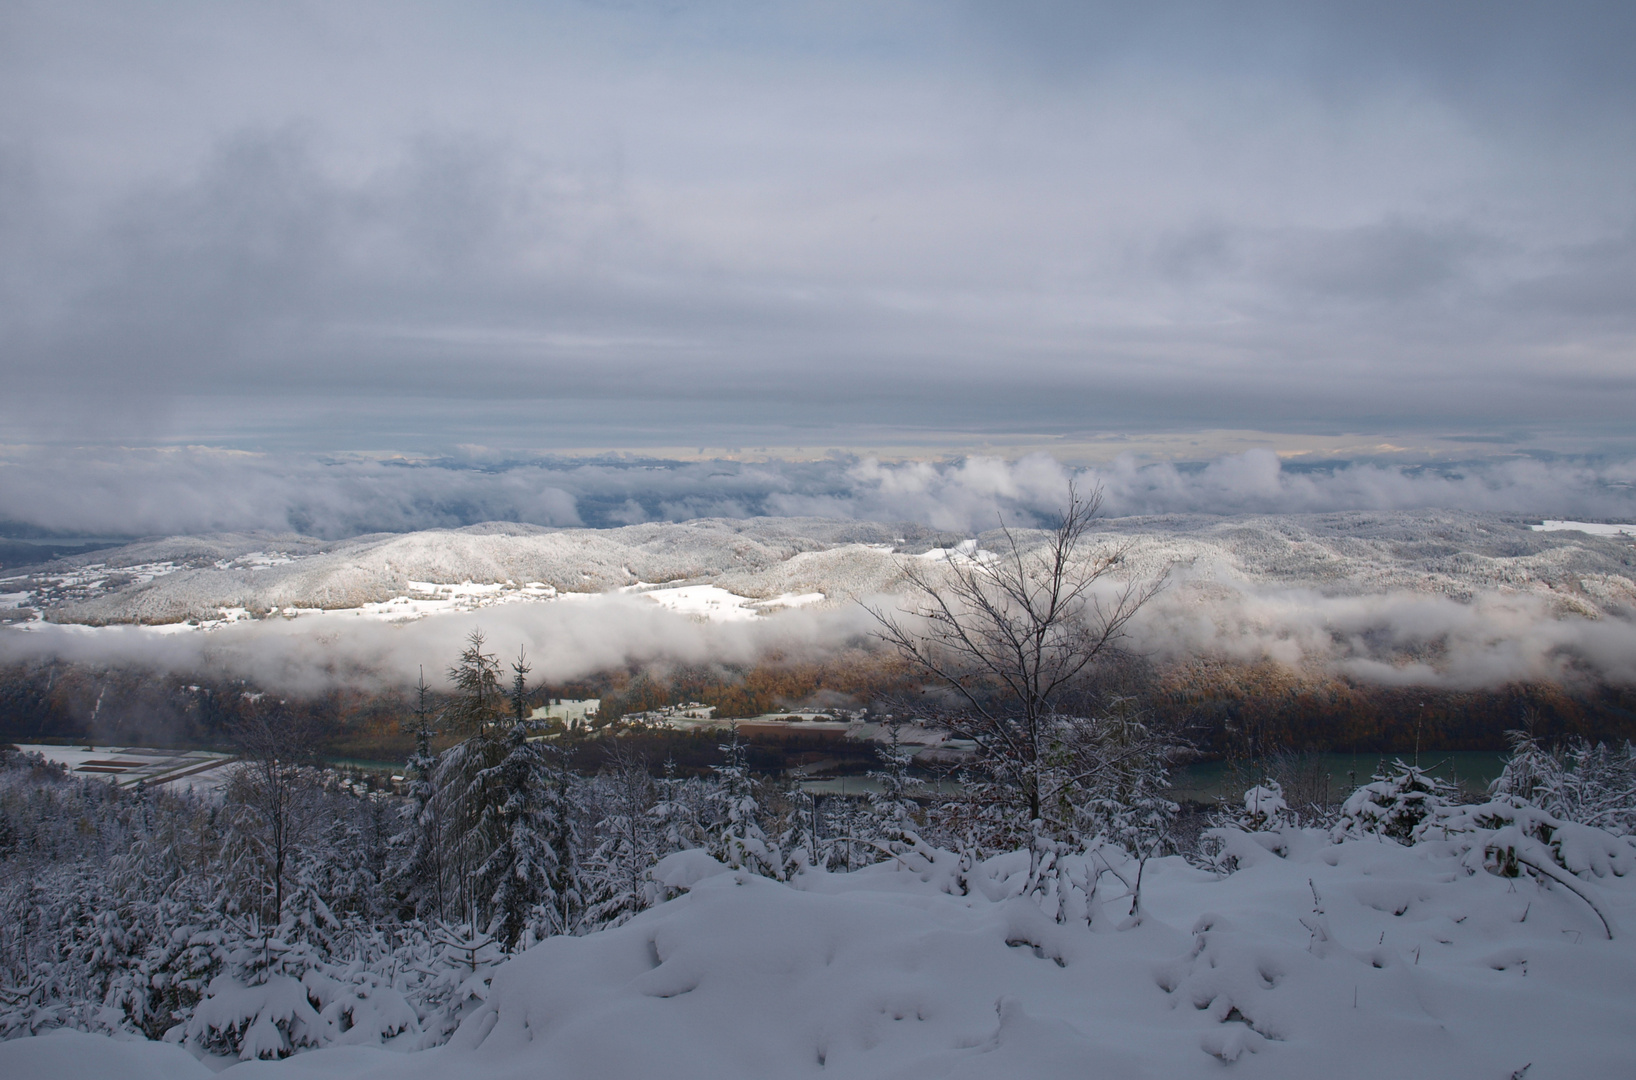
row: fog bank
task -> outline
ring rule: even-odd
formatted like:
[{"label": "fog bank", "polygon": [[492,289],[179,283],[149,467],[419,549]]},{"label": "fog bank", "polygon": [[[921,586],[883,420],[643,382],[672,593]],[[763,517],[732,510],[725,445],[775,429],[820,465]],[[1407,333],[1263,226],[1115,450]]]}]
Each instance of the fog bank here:
[{"label": "fog bank", "polygon": [[[669,664],[750,665],[773,658],[820,663],[845,649],[871,644],[875,624],[862,603],[785,611],[743,622],[708,622],[670,611],[640,596],[605,595],[568,601],[521,603],[390,624],[345,610],[287,619],[277,617],[205,630],[174,627],[37,625],[28,631],[0,629],[0,662],[55,660],[98,666],[139,666],[205,678],[242,678],[267,690],[306,695],[344,687],[377,692],[411,686],[422,668],[435,686],[473,628],[483,629],[490,649],[505,659],[526,648],[536,681],[559,683],[614,669]],[[1343,676],[1365,684],[1470,690],[1533,682],[1636,684],[1636,622],[1627,616],[1585,617],[1566,613],[1543,597],[1486,591],[1468,599],[1398,589],[1371,595],[1328,595],[1311,588],[1230,587],[1212,576],[1175,574],[1163,592],[1131,623],[1126,648],[1162,666],[1205,657],[1243,663],[1272,662],[1310,676]],[[867,601],[891,610],[903,601],[888,595]]]},{"label": "fog bank", "polygon": [[1291,465],[1268,450],[1252,450],[1192,466],[1122,457],[1109,465],[1076,470],[1043,453],[1012,461],[982,455],[940,462],[901,462],[840,456],[817,461],[493,460],[362,460],[188,449],[136,451],[0,452],[0,527],[78,536],[144,536],[250,530],[292,531],[330,540],[373,532],[453,527],[497,520],[552,526],[608,526],[709,517],[800,516],[921,523],[936,528],[977,532],[999,522],[1041,524],[1062,504],[1071,478],[1084,489],[1101,486],[1108,515],[1293,513],[1433,507],[1525,516],[1636,520],[1636,461],[1604,458],[1510,459],[1414,466],[1373,462]]}]

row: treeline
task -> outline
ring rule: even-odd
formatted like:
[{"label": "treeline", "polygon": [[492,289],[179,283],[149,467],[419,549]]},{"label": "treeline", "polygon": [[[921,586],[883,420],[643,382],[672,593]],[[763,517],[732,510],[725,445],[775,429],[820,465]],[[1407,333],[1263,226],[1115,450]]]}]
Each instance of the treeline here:
[{"label": "treeline", "polygon": [[1589,684],[1571,686],[1555,683],[1513,684],[1494,689],[1454,690],[1381,686],[1349,679],[1305,674],[1271,662],[1251,664],[1197,659],[1156,671],[1141,692],[1141,701],[1157,718],[1192,732],[1197,748],[1209,755],[1257,758],[1280,751],[1403,754],[1415,751],[1487,750],[1504,748],[1509,731],[1527,729],[1549,742],[1575,738],[1621,743],[1636,738],[1636,687]]},{"label": "treeline", "polygon": [[601,716],[615,719],[632,713],[652,710],[678,702],[695,701],[715,707],[721,718],[747,718],[797,706],[843,702],[858,707],[884,696],[902,694],[914,684],[909,672],[899,661],[879,650],[854,649],[816,664],[774,654],[753,666],[685,665],[612,672],[564,687],[560,696],[601,697]]},{"label": "treeline", "polygon": [[[1207,756],[1256,756],[1277,750],[1393,754],[1424,750],[1502,749],[1507,731],[1528,725],[1548,739],[1576,737],[1618,741],[1636,738],[1636,688],[1603,685],[1519,684],[1493,689],[1453,691],[1381,686],[1341,678],[1304,674],[1273,663],[1244,664],[1202,659],[1129,673],[1121,690],[1169,727],[1186,731],[1195,746]],[[260,688],[241,681],[213,681],[136,668],[105,668],[56,662],[0,666],[0,738],[15,742],[56,741],[228,747],[236,725],[251,711]],[[545,697],[602,698],[602,717],[610,719],[687,700],[715,705],[721,718],[741,718],[798,706],[840,704],[858,707],[890,700],[895,706],[918,689],[904,667],[878,651],[860,650],[821,665],[777,656],[752,666],[706,665],[612,671],[582,680],[535,687],[530,695],[535,704]],[[328,756],[401,761],[413,745],[401,722],[412,701],[405,693],[337,689],[318,694],[286,697],[285,708],[299,717]],[[813,747],[777,745],[757,738],[758,767],[771,770],[811,760]],[[699,754],[679,737],[673,748],[679,763],[696,772]]]},{"label": "treeline", "polygon": [[[211,679],[134,666],[97,666],[50,660],[0,665],[0,739],[10,742],[93,741],[106,744],[173,746],[228,749],[240,724],[259,709],[266,690],[245,680]],[[410,742],[400,729],[408,698],[402,693],[342,688],[314,694],[285,696],[281,707],[306,730],[323,740],[322,749],[333,756],[373,758],[384,748],[390,758],[402,758]]]}]

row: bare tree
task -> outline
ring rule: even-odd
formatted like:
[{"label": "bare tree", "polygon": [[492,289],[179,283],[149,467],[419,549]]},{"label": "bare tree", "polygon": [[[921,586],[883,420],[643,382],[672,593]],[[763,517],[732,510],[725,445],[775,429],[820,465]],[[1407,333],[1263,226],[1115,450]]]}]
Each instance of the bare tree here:
[{"label": "bare tree", "polygon": [[[879,625],[878,636],[921,674],[953,695],[955,707],[939,710],[935,718],[957,734],[977,741],[987,769],[1013,794],[1030,821],[1038,821],[1054,796],[1043,779],[1064,747],[1064,722],[1059,703],[1071,691],[1081,691],[1096,662],[1114,652],[1128,622],[1162,587],[1163,580],[1117,582],[1115,574],[1131,548],[1128,541],[1089,549],[1090,529],[1102,505],[1100,488],[1083,497],[1071,484],[1067,504],[1044,542],[1035,545],[1001,522],[1002,549],[992,555],[951,553],[941,562],[913,562],[904,570],[912,593],[909,606],[895,613],[870,608]],[[1080,761],[1068,767],[1067,782],[1082,783],[1096,767]]]},{"label": "bare tree", "polygon": [[240,759],[224,792],[224,807],[230,842],[242,872],[256,879],[255,911],[265,924],[276,925],[283,915],[291,873],[296,857],[317,823],[320,811],[313,797],[312,774],[303,767],[312,757],[312,737],[281,703],[259,699],[238,719],[233,732]]}]

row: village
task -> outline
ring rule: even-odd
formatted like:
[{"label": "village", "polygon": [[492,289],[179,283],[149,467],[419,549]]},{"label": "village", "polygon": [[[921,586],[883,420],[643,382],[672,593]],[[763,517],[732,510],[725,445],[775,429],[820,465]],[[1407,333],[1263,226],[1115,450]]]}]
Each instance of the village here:
[{"label": "village", "polygon": [[[566,730],[597,736],[635,728],[692,732],[733,729],[747,738],[801,734],[864,742],[889,743],[892,738],[892,716],[871,714],[868,709],[784,710],[743,718],[722,718],[715,706],[691,700],[651,710],[627,713],[616,720],[600,718],[601,699],[553,699],[530,714],[534,721],[561,722]],[[896,736],[898,743],[915,748],[914,761],[923,766],[953,764],[976,752],[973,741],[954,737],[950,731],[920,717],[898,722]]]}]

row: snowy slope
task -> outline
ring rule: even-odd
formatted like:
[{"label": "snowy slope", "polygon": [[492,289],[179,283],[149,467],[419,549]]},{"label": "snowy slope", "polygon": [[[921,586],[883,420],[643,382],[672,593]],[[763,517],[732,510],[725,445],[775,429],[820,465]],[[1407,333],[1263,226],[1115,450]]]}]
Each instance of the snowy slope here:
[{"label": "snowy slope", "polygon": [[[706,876],[688,893],[620,927],[581,938],[551,938],[498,969],[487,1003],[441,1048],[411,1053],[355,1046],[316,1051],[281,1062],[235,1064],[227,1077],[437,1080],[466,1076],[592,1078],[981,1077],[1403,1077],[1552,1080],[1633,1075],[1636,1064],[1636,943],[1636,891],[1628,877],[1579,882],[1612,915],[1616,937],[1609,941],[1588,905],[1564,888],[1487,874],[1450,843],[1330,842],[1325,834],[1238,835],[1239,871],[1222,877],[1171,858],[1150,862],[1143,877],[1143,918],[1134,926],[1122,919],[1130,900],[1109,892],[1096,928],[1054,922],[1031,900],[1013,895],[1027,857],[1009,854],[985,864],[970,895],[950,895],[946,866],[884,864],[852,874],[808,874],[791,886],[728,871]],[[126,1054],[132,1076],[159,1059],[152,1045],[104,1043],[87,1057],[88,1037],[49,1036],[0,1044],[0,1074],[11,1080],[71,1080]]]},{"label": "snowy slope", "polygon": [[[302,690],[362,679],[403,686],[429,658],[451,655],[475,621],[547,661],[542,677],[573,680],[612,667],[658,662],[751,662],[769,652],[824,654],[874,629],[858,599],[891,605],[909,567],[938,570],[941,550],[994,551],[1006,542],[996,530],[968,540],[915,527],[803,519],[706,520],[595,531],[498,524],[324,543],[272,536],[173,538],[92,556],[0,582],[0,658],[53,656],[235,675]],[[1381,683],[1472,688],[1586,677],[1620,685],[1636,683],[1636,537],[1569,530],[1542,531],[1490,515],[1426,511],[1282,516],[1125,518],[1097,523],[1097,547],[1126,546],[1115,580],[1165,578],[1163,592],[1129,625],[1130,645],[1161,663],[1206,657],[1234,662],[1267,662]],[[1018,533],[1024,545],[1043,541],[1041,533]]]},{"label": "snowy slope", "polygon": [[[219,620],[224,610],[261,614],[273,609],[349,609],[415,597],[418,583],[487,585],[516,590],[536,582],[539,595],[600,592],[641,583],[712,584],[752,600],[820,592],[834,603],[891,589],[899,579],[904,556],[959,539],[908,527],[807,519],[709,519],[677,524],[649,524],[609,530],[551,529],[502,523],[326,543],[291,536],[243,535],[167,539],[79,558],[60,568],[0,583],[9,603],[40,606],[56,621],[97,623]],[[1137,574],[1173,573],[1235,587],[1307,587],[1349,596],[1409,589],[1464,599],[1488,590],[1546,597],[1559,612],[1594,616],[1636,610],[1636,546],[1625,534],[1543,531],[1492,516],[1430,511],[1279,516],[1126,518],[1100,523],[1104,540],[1132,543],[1128,567]],[[1002,541],[991,532],[979,538],[990,549]]]},{"label": "snowy slope", "polygon": [[[58,621],[93,623],[217,618],[222,609],[320,608],[347,609],[413,595],[415,583],[521,585],[533,581],[562,592],[594,593],[644,582],[705,583],[731,573],[740,595],[769,597],[783,593],[816,590],[779,587],[779,567],[805,552],[904,541],[904,532],[874,525],[801,519],[766,519],[747,521],[712,520],[676,525],[645,525],[609,530],[558,530],[503,524],[354,539],[330,544],[279,537],[177,538],[135,545],[0,586],[13,594],[40,582],[29,602],[50,609]],[[162,564],[169,572],[127,582],[125,567]],[[891,569],[879,558],[858,582],[865,585]],[[774,579],[759,583],[755,575],[774,570]],[[837,576],[819,574],[834,589]]]}]

